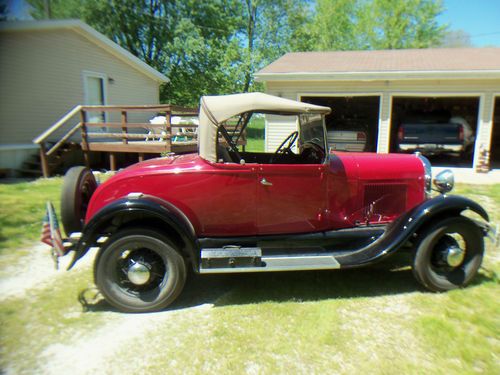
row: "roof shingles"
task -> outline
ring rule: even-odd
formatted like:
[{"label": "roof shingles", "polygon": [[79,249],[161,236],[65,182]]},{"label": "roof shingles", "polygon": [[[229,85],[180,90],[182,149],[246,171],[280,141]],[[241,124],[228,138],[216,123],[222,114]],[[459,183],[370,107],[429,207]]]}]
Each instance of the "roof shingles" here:
[{"label": "roof shingles", "polygon": [[500,48],[442,48],[438,49],[418,49],[396,50],[316,52],[300,52],[288,53],[261,70],[256,74],[324,73],[367,72],[418,72],[441,71],[500,71]]}]

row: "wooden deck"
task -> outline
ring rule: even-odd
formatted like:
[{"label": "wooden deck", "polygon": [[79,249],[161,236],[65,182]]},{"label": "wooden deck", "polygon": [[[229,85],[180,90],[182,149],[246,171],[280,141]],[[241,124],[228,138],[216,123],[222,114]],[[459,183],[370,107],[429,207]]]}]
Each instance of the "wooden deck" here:
[{"label": "wooden deck", "polygon": [[[50,167],[52,158],[58,157],[58,153],[64,144],[70,142],[79,144],[83,152],[86,166],[91,168],[89,153],[94,152],[103,152],[109,154],[109,164],[111,170],[116,170],[117,164],[117,155],[123,153],[134,153],[138,155],[138,161],[144,160],[145,154],[151,154],[174,153],[179,154],[197,152],[198,122],[198,109],[171,105],[101,106],[83,106],[79,105],[74,108],[33,141],[40,146],[40,157],[42,170],[44,177],[49,177],[51,173]],[[148,119],[159,115],[163,116],[161,121],[151,122],[132,122],[128,120],[140,118]],[[245,148],[247,135],[243,133],[237,143]],[[228,122],[225,129],[234,130],[237,125]],[[98,119],[103,121],[95,122],[96,114]],[[75,142],[75,136],[80,139]],[[109,122],[112,118],[115,122]]]},{"label": "wooden deck", "polygon": [[[170,105],[94,106],[83,106],[79,105],[74,108],[33,141],[40,146],[40,156],[42,169],[44,177],[50,176],[50,158],[56,157],[59,149],[69,141],[75,142],[75,137],[81,138],[78,142],[84,154],[85,164],[91,168],[89,152],[103,152],[109,154],[110,170],[116,170],[116,155],[122,153],[137,153],[139,160],[143,160],[146,154],[177,153],[197,152],[197,124],[198,110],[194,108],[188,108]],[[139,119],[145,122],[132,122],[128,119]],[[109,119],[120,120],[116,122],[107,121]],[[153,122],[148,120],[153,117],[157,119]]]}]

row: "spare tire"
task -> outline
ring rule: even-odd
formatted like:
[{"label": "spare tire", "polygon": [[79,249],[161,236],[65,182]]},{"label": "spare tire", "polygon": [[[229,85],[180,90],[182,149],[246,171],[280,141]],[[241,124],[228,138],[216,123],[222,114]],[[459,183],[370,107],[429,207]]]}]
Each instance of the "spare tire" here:
[{"label": "spare tire", "polygon": [[97,187],[97,183],[91,169],[81,166],[77,166],[69,169],[65,175],[63,185],[61,200],[61,210],[62,224],[67,235],[73,232],[81,232],[83,228],[87,208],[91,197]]}]

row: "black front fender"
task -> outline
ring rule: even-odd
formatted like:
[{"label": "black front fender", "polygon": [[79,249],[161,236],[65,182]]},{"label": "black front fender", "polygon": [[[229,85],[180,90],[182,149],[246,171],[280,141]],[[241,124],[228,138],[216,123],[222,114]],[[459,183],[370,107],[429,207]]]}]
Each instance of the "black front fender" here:
[{"label": "black front fender", "polygon": [[93,245],[94,247],[99,237],[107,235],[106,229],[111,227],[114,228],[119,228],[122,223],[126,222],[129,217],[133,216],[138,218],[153,219],[162,223],[167,228],[174,231],[180,238],[184,245],[183,251],[187,253],[187,256],[193,260],[196,260],[195,251],[197,244],[195,232],[192,224],[182,211],[170,203],[152,196],[144,195],[138,198],[126,197],[118,200],[104,207],[96,214],[92,218],[83,228],[82,235],[75,247],[75,254],[72,261],[68,267],[68,270],[72,268],[78,260],[84,256]]},{"label": "black front fender", "polygon": [[489,217],[486,211],[477,203],[467,198],[461,196],[447,195],[441,195],[424,202],[403,215],[387,227],[386,231],[375,241],[369,245],[354,252],[336,258],[342,267],[354,267],[366,265],[377,262],[386,256],[393,253],[399,249],[420,229],[431,222],[442,218],[460,215],[464,210],[470,210],[481,216],[485,221],[489,221]]}]

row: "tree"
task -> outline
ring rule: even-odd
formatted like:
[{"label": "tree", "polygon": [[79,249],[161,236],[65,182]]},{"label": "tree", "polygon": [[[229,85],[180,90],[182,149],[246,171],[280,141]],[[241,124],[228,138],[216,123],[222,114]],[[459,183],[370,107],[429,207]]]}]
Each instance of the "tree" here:
[{"label": "tree", "polygon": [[161,88],[161,100],[181,104],[195,105],[201,95],[248,91],[254,88],[253,76],[256,71],[288,51],[308,48],[310,40],[307,27],[311,17],[309,1],[290,0],[131,0],[31,0],[36,18],[44,18],[48,15],[53,18],[80,18],[153,67],[168,76],[171,81]]},{"label": "tree", "polygon": [[31,14],[36,19],[61,19],[80,18],[82,12],[85,8],[85,0],[28,0],[28,2],[32,8]]},{"label": "tree", "polygon": [[[50,5],[52,18],[81,18],[87,23],[148,64],[169,77],[170,82],[161,88],[161,101],[194,106],[202,94],[212,94],[232,90],[231,81],[227,78],[228,73],[224,68],[224,55],[238,26],[233,14],[236,8],[234,0],[214,0],[201,2],[193,0],[71,0],[52,0]],[[35,9],[34,16],[38,18],[46,17],[44,0],[31,0],[32,5]]]},{"label": "tree", "polygon": [[240,26],[236,36],[237,43],[233,43],[232,56],[236,65],[233,74],[241,84],[241,91],[246,92],[252,89],[253,84],[253,76],[255,72],[284,54],[290,51],[310,49],[310,36],[308,28],[312,20],[312,14],[308,1],[286,0],[245,0],[240,2],[241,9],[239,19]]},{"label": "tree", "polygon": [[0,21],[5,21],[7,20],[8,8],[7,3],[3,1],[1,2],[0,3]]},{"label": "tree", "polygon": [[363,25],[368,44],[375,49],[427,48],[438,45],[442,38],[446,27],[438,24],[437,17],[443,10],[441,1],[431,0],[374,0],[370,3],[364,3],[368,10],[361,19],[361,24]]},{"label": "tree", "polygon": [[461,29],[456,30],[451,30],[446,32],[440,44],[441,47],[454,48],[471,47],[472,45],[470,34]]},{"label": "tree", "polygon": [[442,4],[440,0],[338,0],[318,0],[315,21],[313,26],[316,48],[323,50],[371,49],[387,49],[424,48],[439,45],[445,31],[446,27],[438,24],[437,17],[443,10]]},{"label": "tree", "polygon": [[359,1],[347,0],[317,0],[316,7],[315,19],[311,26],[314,43],[316,50],[352,50],[359,49],[358,30],[358,20],[357,16],[359,5]]}]

